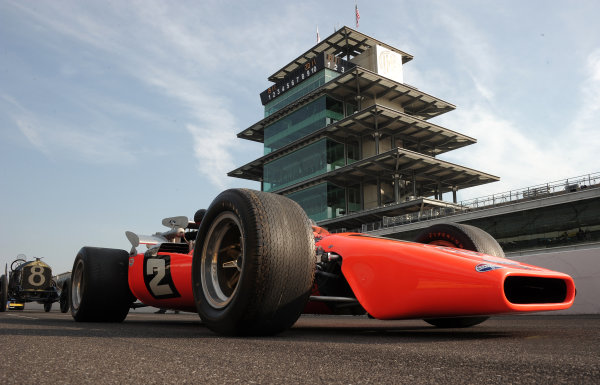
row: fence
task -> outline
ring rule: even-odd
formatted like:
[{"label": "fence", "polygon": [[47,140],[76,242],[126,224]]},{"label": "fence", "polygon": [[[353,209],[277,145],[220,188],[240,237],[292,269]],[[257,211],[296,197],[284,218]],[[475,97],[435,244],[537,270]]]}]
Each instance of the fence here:
[{"label": "fence", "polygon": [[391,217],[384,216],[381,221],[371,223],[362,225],[361,231],[365,232],[421,221],[439,218],[469,211],[495,207],[520,201],[539,199],[547,196],[574,192],[591,187],[598,187],[600,184],[600,171],[599,173],[589,174],[548,183],[491,195],[468,200],[462,201],[454,207],[438,207],[425,210],[420,212]]}]

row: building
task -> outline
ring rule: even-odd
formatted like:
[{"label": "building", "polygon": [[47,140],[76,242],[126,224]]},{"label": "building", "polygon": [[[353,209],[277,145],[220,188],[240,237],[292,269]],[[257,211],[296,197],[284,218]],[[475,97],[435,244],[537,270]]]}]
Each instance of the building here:
[{"label": "building", "polygon": [[482,229],[491,234],[500,244],[507,255],[524,255],[554,251],[564,249],[568,250],[600,246],[600,173],[594,173],[496,194],[461,202],[462,210],[435,209],[415,215],[407,215],[396,217],[384,217],[381,221],[365,225],[364,230],[370,234],[412,241],[422,229],[437,223],[452,222],[468,224]]},{"label": "building", "polygon": [[[441,160],[438,156],[452,150],[476,143],[475,139],[429,122],[431,118],[453,110],[455,106],[405,83],[403,77],[403,66],[413,59],[411,55],[350,28],[343,27],[296,58],[268,78],[273,85],[259,95],[265,110],[263,119],[239,133],[240,138],[264,143],[263,156],[230,172],[229,176],[259,181],[262,190],[285,195],[299,203],[313,220],[332,231],[359,229],[365,224],[380,220],[385,216],[393,217],[442,208],[460,211],[456,196],[458,190],[500,180],[495,176]],[[453,198],[448,201],[443,199],[445,193]]]}]

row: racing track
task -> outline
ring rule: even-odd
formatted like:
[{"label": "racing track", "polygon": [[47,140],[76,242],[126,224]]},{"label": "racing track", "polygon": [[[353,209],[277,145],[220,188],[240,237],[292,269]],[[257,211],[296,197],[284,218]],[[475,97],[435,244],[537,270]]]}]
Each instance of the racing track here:
[{"label": "racing track", "polygon": [[472,328],[455,331],[430,327],[421,321],[377,321],[362,317],[302,317],[292,329],[276,337],[266,338],[221,338],[203,327],[197,315],[188,313],[162,315],[132,311],[123,324],[75,323],[70,315],[52,311],[26,310],[22,312],[8,311],[0,314],[0,384],[42,383],[94,383],[99,384],[134,383],[228,383],[337,383],[352,384],[369,383],[422,384],[429,383],[528,384],[596,384],[600,383],[600,316],[556,316],[498,317]]}]

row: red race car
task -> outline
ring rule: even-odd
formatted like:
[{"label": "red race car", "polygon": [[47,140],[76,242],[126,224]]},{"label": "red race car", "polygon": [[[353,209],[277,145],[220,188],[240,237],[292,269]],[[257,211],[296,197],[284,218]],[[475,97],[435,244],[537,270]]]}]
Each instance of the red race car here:
[{"label": "red race car", "polygon": [[[421,318],[438,327],[466,327],[480,323],[493,314],[566,309],[572,305],[575,295],[574,280],[568,275],[506,259],[498,243],[486,232],[471,226],[456,224],[434,225],[421,233],[415,243],[376,237],[357,233],[332,234],[312,224],[299,205],[280,195],[243,189],[231,189],[221,193],[206,210],[198,210],[192,223],[185,217],[168,218],[162,221],[170,230],[149,237],[126,232],[133,245],[131,252],[114,249],[84,247],[77,253],[71,276],[71,310],[75,321],[123,321],[136,300],[157,308],[197,312],[206,326],[215,332],[226,335],[271,335],[291,327],[302,313],[366,314],[379,319],[402,319]],[[149,246],[147,251],[138,254],[136,249],[141,243]]]}]

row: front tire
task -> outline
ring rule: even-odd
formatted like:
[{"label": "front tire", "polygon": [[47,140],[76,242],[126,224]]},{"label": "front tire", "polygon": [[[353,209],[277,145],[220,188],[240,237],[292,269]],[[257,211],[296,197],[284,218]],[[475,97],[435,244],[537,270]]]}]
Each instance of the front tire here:
[{"label": "front tire", "polygon": [[128,279],[128,260],[129,254],[123,250],[89,247],[83,247],[77,255],[73,267],[71,278],[70,302],[71,314],[76,321],[83,322],[122,322],[126,317],[133,300],[133,296],[129,288]]},{"label": "front tire", "polygon": [[0,312],[4,312],[7,310],[8,294],[8,281],[6,275],[2,275],[1,277],[0,275]]},{"label": "front tire", "polygon": [[[484,253],[489,255],[503,258],[505,256],[501,247],[495,239],[488,233],[476,227],[468,225],[452,223],[434,225],[422,231],[417,237],[416,242],[463,249]],[[437,327],[444,328],[461,328],[470,327],[482,323],[490,317],[463,317],[437,318],[425,319],[424,321]]]},{"label": "front tire", "polygon": [[292,326],[296,321],[307,303],[313,283],[316,263],[314,240],[309,220],[300,206],[291,200],[280,195],[244,189],[232,189],[223,192],[213,201],[202,220],[193,256],[192,279],[194,295],[199,315],[208,328],[222,335],[274,335]]},{"label": "front tire", "polygon": [[50,302],[45,302],[43,305],[45,313],[46,312],[50,312],[52,307],[52,303]]},{"label": "front tire", "polygon": [[59,298],[59,302],[60,310],[63,313],[67,313],[69,310],[70,305],[69,301],[70,283],[71,282],[70,278],[67,278],[64,282],[61,289],[61,293]]}]

